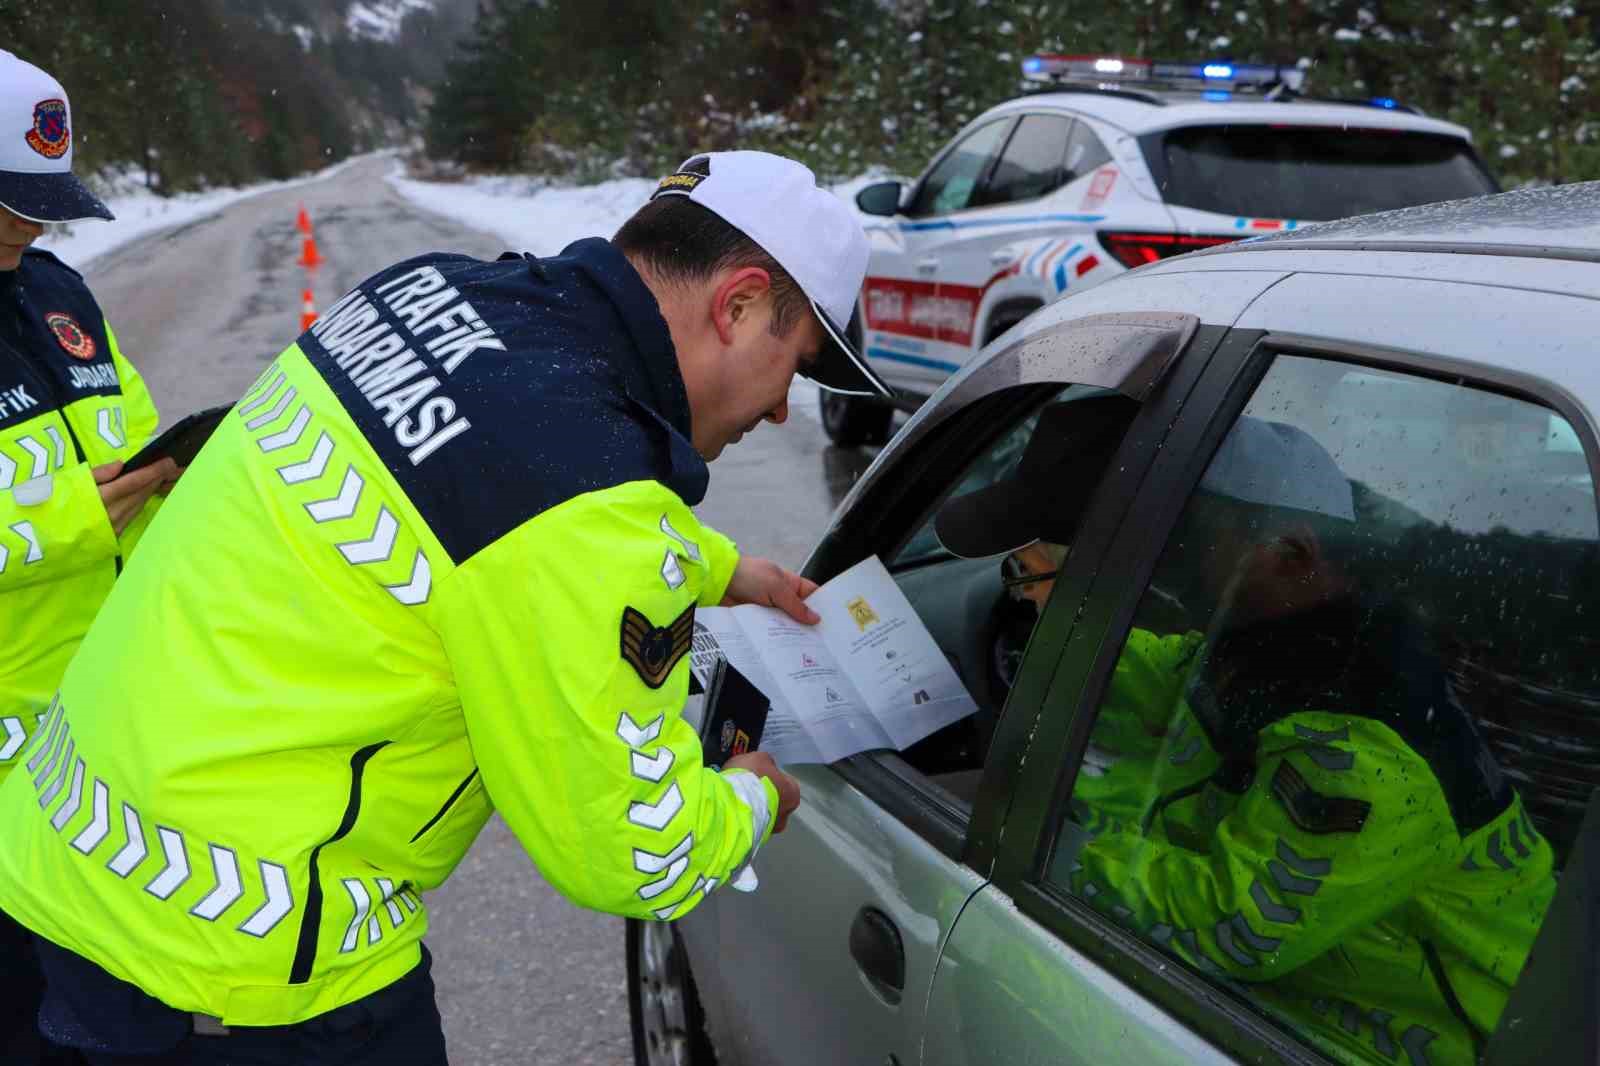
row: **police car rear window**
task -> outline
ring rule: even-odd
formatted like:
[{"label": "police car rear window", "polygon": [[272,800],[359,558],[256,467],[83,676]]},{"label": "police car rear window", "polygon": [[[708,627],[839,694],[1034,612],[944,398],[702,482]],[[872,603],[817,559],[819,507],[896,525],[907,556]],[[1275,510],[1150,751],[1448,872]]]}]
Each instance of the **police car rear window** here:
[{"label": "police car rear window", "polygon": [[1497,192],[1466,142],[1456,138],[1402,131],[1270,126],[1192,126],[1167,132],[1160,138],[1158,176],[1168,203],[1227,215],[1317,221]]}]

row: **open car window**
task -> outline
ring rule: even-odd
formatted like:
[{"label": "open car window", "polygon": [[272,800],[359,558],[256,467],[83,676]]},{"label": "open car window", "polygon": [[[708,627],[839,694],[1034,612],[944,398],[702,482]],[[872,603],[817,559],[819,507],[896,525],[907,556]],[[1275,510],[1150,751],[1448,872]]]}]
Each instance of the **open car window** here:
[{"label": "open car window", "polygon": [[[977,426],[987,426],[986,442],[943,478],[939,490],[930,494],[922,523],[885,564],[978,705],[978,712],[905,750],[904,760],[970,805],[991,739],[1052,581],[1020,582],[1019,562],[1003,540],[975,549],[970,540],[949,544],[959,513],[967,536],[987,534],[998,512],[1021,494],[1034,501],[1049,501],[1066,522],[1083,511],[1114,446],[1138,409],[1135,403],[1105,389],[1072,385],[1038,400],[997,429],[986,412],[1010,405],[1003,389],[946,431],[966,435]],[[1112,429],[1101,434],[1092,452],[1076,449],[1067,437],[1081,424],[1106,425],[1110,405]],[[1057,565],[1068,550],[1064,534],[1049,532]],[[1034,549],[1035,536],[1015,546]]]},{"label": "open car window", "polygon": [[1078,899],[1339,1062],[1476,1063],[1521,973],[1600,773],[1600,654],[1582,602],[1600,574],[1595,498],[1578,435],[1557,412],[1528,400],[1465,385],[1302,356],[1278,356],[1210,462],[1158,561],[1099,701],[1043,876],[1052,889]]}]

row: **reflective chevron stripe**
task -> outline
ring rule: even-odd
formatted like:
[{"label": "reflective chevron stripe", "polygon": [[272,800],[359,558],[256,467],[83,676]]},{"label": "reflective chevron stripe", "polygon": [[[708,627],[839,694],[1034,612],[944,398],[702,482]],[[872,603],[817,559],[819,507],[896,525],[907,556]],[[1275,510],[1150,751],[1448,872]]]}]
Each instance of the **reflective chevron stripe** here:
[{"label": "reflective chevron stripe", "polygon": [[0,745],[0,761],[6,761],[11,759],[19,753],[26,743],[27,733],[22,719],[15,717],[0,718],[0,727],[4,732],[6,736],[4,743]]},{"label": "reflective chevron stripe", "polygon": [[45,722],[41,725],[37,735],[39,743],[26,765],[26,772],[31,773],[35,772],[42,761],[54,735],[64,717],[58,697],[55,697],[49,709]]},{"label": "reflective chevron stripe", "polygon": [[25,565],[37,563],[44,558],[44,553],[32,523],[28,521],[20,521],[11,525],[10,529],[26,542],[28,549],[23,561]]},{"label": "reflective chevron stripe", "polygon": [[352,466],[347,466],[338,496],[305,504],[305,508],[318,524],[351,517],[356,511],[365,482]]},{"label": "reflective chevron stripe", "polygon": [[396,902],[396,894],[393,882],[387,878],[376,878],[375,883],[379,890],[379,895],[390,917],[392,926],[397,929],[402,925],[406,917]]},{"label": "reflective chevron stripe", "polygon": [[136,809],[124,801],[122,807],[126,837],[126,843],[112,858],[106,866],[120,877],[127,878],[145,859],[148,852],[143,833],[142,821]]},{"label": "reflective chevron stripe", "polygon": [[236,412],[242,417],[247,416],[259,409],[286,381],[286,376],[282,370],[274,366],[269,368],[257,382],[258,386],[270,376],[270,384],[252,398],[245,402],[241,402],[236,408]]},{"label": "reflective chevron stripe", "polygon": [[17,469],[16,461],[6,455],[4,451],[0,451],[0,489],[10,488],[14,482]]},{"label": "reflective chevron stripe", "polygon": [[320,433],[310,457],[304,461],[279,467],[277,472],[286,484],[297,484],[321,477],[325,471],[334,450],[333,442],[325,431]]},{"label": "reflective chevron stripe", "polygon": [[260,859],[258,865],[261,878],[266,895],[266,902],[239,927],[237,931],[256,937],[264,937],[274,928],[293,910],[294,904],[286,869],[279,864]]},{"label": "reflective chevron stripe", "polygon": [[664,829],[680,811],[683,805],[682,793],[677,783],[673,782],[660,800],[653,803],[634,801],[630,803],[627,817],[630,822],[641,827],[659,831]]},{"label": "reflective chevron stripe", "polygon": [[60,432],[53,426],[47,426],[44,431],[51,441],[54,451],[54,467],[59,469],[66,465],[66,453],[65,442]]},{"label": "reflective chevron stripe", "polygon": [[236,855],[231,849],[212,843],[208,845],[215,883],[213,889],[190,909],[190,914],[208,921],[214,921],[242,897],[243,892]]},{"label": "reflective chevron stripe", "polygon": [[52,827],[59,833],[71,819],[75,817],[81,807],[84,775],[84,762],[82,758],[76,758],[74,765],[71,784],[67,798],[61,805],[51,820]]},{"label": "reflective chevron stripe", "polygon": [[146,891],[162,900],[167,899],[190,878],[190,867],[183,837],[178,831],[157,825],[157,831],[166,866],[146,885]]},{"label": "reflective chevron stripe", "polygon": [[93,810],[91,821],[71,842],[71,846],[83,854],[87,855],[93,852],[110,832],[109,805],[109,789],[98,777],[93,784]]},{"label": "reflective chevron stripe", "polygon": [[659,855],[637,848],[633,849],[633,862],[636,870],[649,875],[664,874],[655,880],[649,882],[637,891],[641,899],[650,900],[671,889],[689,866],[689,854],[693,846],[693,834],[689,833],[665,855]]},{"label": "reflective chevron stripe", "polygon": [[385,505],[381,505],[371,534],[362,540],[341,543],[336,546],[348,563],[359,565],[385,562],[391,557],[398,532],[398,522]]},{"label": "reflective chevron stripe", "polygon": [[420,549],[415,552],[410,580],[402,585],[386,585],[386,590],[399,602],[408,606],[415,606],[426,602],[429,596],[431,587],[431,568],[425,555]]},{"label": "reflective chevron stripe", "polygon": [[119,449],[123,447],[125,443],[124,439],[118,434],[116,416],[120,415],[120,409],[108,407],[101,407],[96,414],[96,427],[97,435],[112,448]]},{"label": "reflective chevron stripe", "polygon": [[260,438],[257,442],[262,453],[270,453],[293,445],[299,441],[311,419],[311,413],[307,405],[301,404],[289,425],[279,431]]},{"label": "reflective chevron stripe", "polygon": [[297,390],[294,386],[290,386],[280,394],[276,403],[271,408],[256,415],[245,423],[245,429],[254,431],[276,420],[296,398]]},{"label": "reflective chevron stripe", "polygon": [[31,436],[20,436],[16,442],[32,458],[32,471],[29,478],[38,478],[43,476],[52,469],[50,450]]},{"label": "reflective chevron stripe", "polygon": [[354,906],[354,914],[348,926],[340,948],[341,953],[353,952],[358,945],[361,928],[368,918],[371,906],[371,898],[364,884],[359,879],[347,878],[341,881]]}]

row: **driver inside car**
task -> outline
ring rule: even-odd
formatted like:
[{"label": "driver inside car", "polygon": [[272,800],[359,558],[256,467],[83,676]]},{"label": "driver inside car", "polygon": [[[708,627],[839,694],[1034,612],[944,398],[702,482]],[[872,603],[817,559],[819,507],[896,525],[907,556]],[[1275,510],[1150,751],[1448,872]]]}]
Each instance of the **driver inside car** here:
[{"label": "driver inside car", "polygon": [[[1079,842],[1054,858],[1075,895],[1204,972],[1234,979],[1330,1053],[1347,1062],[1471,1063],[1493,1030],[1554,892],[1553,855],[1457,699],[1417,617],[1403,606],[1360,588],[1326,545],[1350,539],[1355,518],[1350,484],[1323,447],[1295,427],[1244,417],[1220,446],[1158,569],[1155,583],[1196,608],[1207,629],[1160,636],[1136,623],[1108,688],[1072,793]],[[1049,479],[1017,484],[1015,499],[1039,500],[1051,491]],[[953,521],[951,536],[969,551],[978,546],[974,527]]]}]

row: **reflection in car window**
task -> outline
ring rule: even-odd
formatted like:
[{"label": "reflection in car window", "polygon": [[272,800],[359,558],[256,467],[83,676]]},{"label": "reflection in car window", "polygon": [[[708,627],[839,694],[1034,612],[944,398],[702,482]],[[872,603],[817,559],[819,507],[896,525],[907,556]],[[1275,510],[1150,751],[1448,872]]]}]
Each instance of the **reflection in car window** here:
[{"label": "reflection in car window", "polygon": [[1071,123],[1069,118],[1046,115],[1025,115],[1019,122],[1001,154],[993,174],[970,206],[983,206],[1023,201],[1040,197],[1060,186],[1063,178],[1063,166]]},{"label": "reflection in car window", "polygon": [[1303,357],[1279,356],[1213,458],[1162,554],[1100,703],[1047,873],[1049,880],[1203,973],[1220,979],[1341,1061],[1472,1063],[1497,1022],[1554,891],[1554,880],[1600,772],[1600,656],[1577,591],[1597,587],[1597,521],[1592,488],[1575,470],[1572,428],[1553,410],[1488,391]]},{"label": "reflection in car window", "polygon": [[1065,182],[1074,181],[1111,161],[1110,153],[1098,137],[1086,123],[1080,121],[1075,124],[1068,146],[1065,164]]},{"label": "reflection in car window", "polygon": [[971,133],[941,160],[922,183],[908,211],[913,216],[946,214],[967,207],[979,182],[998,151],[1012,120],[1003,119],[988,124]]}]

